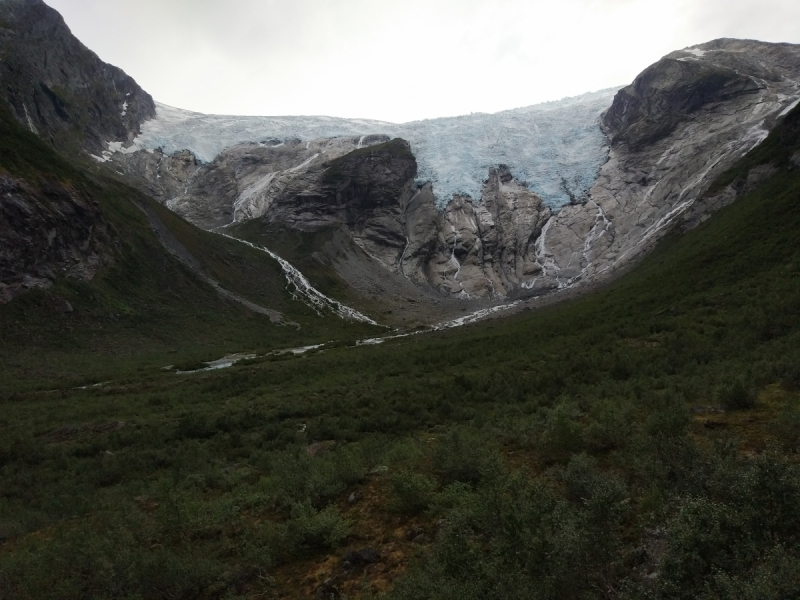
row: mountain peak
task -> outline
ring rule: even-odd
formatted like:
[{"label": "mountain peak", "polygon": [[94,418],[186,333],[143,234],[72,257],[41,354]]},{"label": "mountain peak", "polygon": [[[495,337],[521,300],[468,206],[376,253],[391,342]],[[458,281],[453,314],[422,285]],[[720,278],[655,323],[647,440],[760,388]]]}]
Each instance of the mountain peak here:
[{"label": "mountain peak", "polygon": [[16,119],[31,131],[59,149],[72,152],[79,149],[99,154],[110,142],[131,140],[139,132],[142,122],[155,116],[155,106],[151,97],[129,76],[120,69],[106,63],[74,37],[59,13],[40,0],[1,0],[0,5],[0,52],[4,56],[0,66],[0,77],[4,82],[6,98]]}]

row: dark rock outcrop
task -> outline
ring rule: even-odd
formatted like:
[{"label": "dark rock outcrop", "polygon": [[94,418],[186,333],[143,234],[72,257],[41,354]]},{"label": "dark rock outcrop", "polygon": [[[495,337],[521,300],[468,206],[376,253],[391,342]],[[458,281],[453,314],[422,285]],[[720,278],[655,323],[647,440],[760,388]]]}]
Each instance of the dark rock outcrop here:
[{"label": "dark rock outcrop", "polygon": [[612,143],[624,142],[635,150],[654,143],[670,134],[694,113],[710,103],[727,101],[741,95],[757,93],[762,87],[754,77],[742,74],[737,70],[723,65],[681,60],[668,56],[649,67],[637,77],[632,84],[618,92],[611,107],[604,116],[603,121]]},{"label": "dark rock outcrop", "polygon": [[151,152],[134,152],[127,155],[124,162],[113,162],[116,171],[123,174],[127,182],[163,204],[170,200],[178,197],[186,191],[190,181],[201,165],[191,152],[185,150],[168,156],[159,150]]},{"label": "dark rock outcrop", "polygon": [[293,179],[272,201],[264,217],[271,222],[279,222],[300,230],[311,231],[334,225],[344,225],[352,234],[356,243],[370,255],[393,268],[399,261],[406,242],[403,219],[404,208],[415,192],[413,182],[417,166],[407,141],[396,139],[385,143],[359,149],[308,170],[303,177]]},{"label": "dark rock outcrop", "polygon": [[100,156],[110,142],[128,142],[138,134],[143,121],[155,116],[155,106],[151,97],[129,76],[119,69],[105,63],[73,36],[61,16],[41,0],[1,0],[0,9],[0,79],[3,83],[2,91],[20,123],[62,151],[72,152],[81,149]]},{"label": "dark rock outcrop", "polygon": [[[199,226],[209,229],[264,216],[276,198],[287,196],[316,182],[325,164],[359,148],[359,144],[368,146],[388,141],[387,136],[368,136],[364,138],[336,138],[302,142],[297,139],[277,140],[233,146],[221,153],[209,164],[200,165],[187,150],[168,156],[158,152],[139,151],[129,154],[114,154],[110,159],[115,168],[125,175],[126,179]],[[312,210],[309,215],[312,219],[316,215],[329,223],[330,213],[322,207],[321,212]],[[317,228],[318,224],[308,224],[300,229],[308,230]],[[304,217],[297,217],[304,223]]]},{"label": "dark rock outcrop", "polygon": [[633,151],[660,140],[675,131],[678,125],[691,119],[693,114],[710,105],[733,101],[742,96],[756,94],[787,79],[796,79],[800,66],[796,46],[789,44],[769,44],[747,40],[719,39],[691,49],[673,52],[649,67],[636,77],[633,83],[618,92],[612,105],[603,118],[603,124],[613,144],[625,143]]},{"label": "dark rock outcrop", "polygon": [[98,269],[113,262],[114,243],[110,226],[101,214],[98,205],[82,192],[64,184],[52,183],[33,185],[22,180],[0,175],[0,304],[7,302],[21,293],[35,287],[49,287],[59,276],[91,281]]}]

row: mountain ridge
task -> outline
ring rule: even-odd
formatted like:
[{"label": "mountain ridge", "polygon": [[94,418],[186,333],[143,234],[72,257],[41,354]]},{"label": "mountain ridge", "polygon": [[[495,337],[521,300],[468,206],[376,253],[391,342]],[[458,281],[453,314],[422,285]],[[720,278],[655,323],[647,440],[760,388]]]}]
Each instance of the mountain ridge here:
[{"label": "mountain ridge", "polygon": [[63,152],[74,152],[80,149],[89,153],[102,153],[108,141],[129,142],[139,134],[141,124],[155,116],[155,105],[151,96],[123,71],[106,63],[73,36],[60,14],[40,0],[3,0],[0,4],[0,76],[3,80],[5,97],[18,121]]},{"label": "mountain ridge", "polygon": [[[598,145],[591,180],[570,170],[566,161],[549,174],[551,186],[558,185],[562,199],[555,205],[541,196],[542,208],[531,222],[529,208],[518,208],[509,195],[505,230],[528,228],[529,241],[494,240],[497,216],[485,211],[491,169],[505,169],[519,189],[543,186],[541,177],[526,181],[498,155],[484,155],[480,187],[466,196],[446,187],[452,198],[444,203],[437,193],[438,179],[422,161],[426,145],[469,146],[467,139],[431,137],[429,142],[410,143],[418,164],[414,205],[397,196],[399,215],[382,217],[392,224],[381,242],[362,247],[392,274],[403,276],[446,297],[496,302],[511,298],[539,295],[608,276],[649,249],[691,206],[711,180],[757,144],[800,97],[800,65],[797,45],[721,39],[671,53],[643,71],[632,84],[618,91],[607,108],[585,123],[608,137],[608,149]],[[203,137],[233,127],[239,139],[264,137],[260,143],[236,144],[220,152],[208,166],[179,152],[173,155],[184,186],[173,185],[170,193],[158,192],[168,205],[204,227],[217,227],[255,217],[277,223],[283,213],[273,208],[287,203],[286,193],[293,195],[296,215],[305,210],[299,189],[305,185],[311,199],[315,174],[331,160],[364,144],[366,136],[326,138],[304,141],[299,126],[305,118],[293,118],[295,139],[280,138],[280,125],[267,140],[270,119],[202,116],[192,113],[204,123]],[[146,148],[157,141],[180,146],[181,141],[169,141],[169,127],[150,139],[146,131],[130,148],[104,156],[142,184],[157,163],[171,169],[169,150]],[[520,114],[554,116],[566,104],[602,100],[602,93],[564,101],[503,112],[504,118],[519,118]],[[459,123],[479,122],[473,140],[512,129],[483,130],[483,117],[470,116],[427,121],[429,127],[460,127]],[[500,268],[507,245],[530,248],[520,270]],[[310,231],[316,225],[293,216],[285,225]],[[220,184],[215,165],[232,161]],[[359,235],[343,220],[339,223],[358,243]],[[180,132],[177,138],[191,146],[193,133]],[[551,155],[570,160],[566,145]],[[193,216],[198,211],[212,212],[215,218]],[[460,150],[442,146],[441,151],[457,155]],[[525,136],[525,122],[516,123],[517,131]],[[289,148],[298,158],[287,163]],[[414,263],[405,264],[408,248]],[[210,182],[202,173],[215,173]]]},{"label": "mountain ridge", "polygon": [[[212,230],[256,219],[281,227],[315,235],[333,227],[353,242],[319,245],[313,258],[367,304],[400,288],[435,311],[453,301],[478,308],[603,281],[647,252],[675,223],[703,219],[726,200],[696,202],[713,179],[764,139],[771,128],[800,98],[800,47],[742,40],[719,39],[666,55],[613,96],[607,91],[490,115],[474,115],[413,123],[409,143],[408,168],[373,168],[387,158],[385,145],[391,136],[368,132],[387,123],[326,118],[208,116],[157,105],[141,90],[141,106],[123,123],[126,110],[81,136],[96,163],[201,227]],[[45,50],[51,54],[50,68],[72,55],[81,56],[78,81],[101,80],[94,106],[120,102],[113,81],[125,73],[103,65],[71,35],[59,16],[39,0],[4,1],[3,11],[29,28],[60,32]],[[5,36],[2,41],[13,56],[23,56],[30,35]],[[197,158],[197,148],[211,140],[224,149],[207,162]],[[305,138],[333,132],[329,127],[350,127],[348,136]],[[80,119],[70,117],[61,124],[75,135],[80,129]],[[42,134],[56,144],[51,125],[43,113]],[[34,61],[34,81],[44,81],[49,72]],[[376,205],[370,195],[381,189],[392,191]],[[534,169],[520,168],[525,160],[533,164],[542,156],[549,157]],[[463,173],[466,179],[452,178],[447,169]],[[248,240],[269,247],[269,238]],[[11,104],[18,122],[29,124]],[[12,86],[10,101],[22,97]],[[107,136],[98,151],[98,136]]]}]

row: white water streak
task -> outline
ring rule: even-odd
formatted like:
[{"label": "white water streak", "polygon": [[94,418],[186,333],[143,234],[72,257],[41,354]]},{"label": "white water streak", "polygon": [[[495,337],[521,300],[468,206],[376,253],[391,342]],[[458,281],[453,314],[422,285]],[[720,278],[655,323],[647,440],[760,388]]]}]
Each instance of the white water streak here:
[{"label": "white water streak", "polygon": [[321,311],[329,310],[344,319],[368,323],[375,326],[379,324],[367,316],[323,294],[311,285],[305,276],[288,262],[267,248],[259,246],[221,232],[216,232],[220,235],[251,247],[267,254],[279,263],[288,282],[288,287],[292,286],[294,290],[290,290],[294,298],[307,304],[321,315]]},{"label": "white water streak", "polygon": [[505,304],[479,310],[469,314],[450,321],[443,322],[433,326],[433,330],[442,330],[461,326],[475,322],[495,313],[508,310],[520,304],[520,300],[518,300],[509,304]]}]

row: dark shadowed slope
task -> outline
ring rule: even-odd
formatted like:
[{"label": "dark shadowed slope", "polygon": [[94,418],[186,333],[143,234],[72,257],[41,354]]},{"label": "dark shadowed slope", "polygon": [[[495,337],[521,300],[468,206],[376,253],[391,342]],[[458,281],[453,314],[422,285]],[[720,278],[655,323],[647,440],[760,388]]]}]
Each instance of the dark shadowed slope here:
[{"label": "dark shadowed slope", "polygon": [[[72,368],[112,369],[124,358],[136,353],[139,361],[154,352],[167,362],[166,351],[205,359],[217,358],[214,353],[230,350],[254,350],[368,331],[358,326],[350,333],[349,325],[337,317],[321,316],[291,297],[279,265],[270,257],[229,239],[199,230],[140,193],[104,175],[90,176],[73,166],[17,122],[6,106],[0,104],[0,210],[2,246],[0,250],[0,334],[3,340],[1,353],[7,365],[32,378],[53,371],[69,376]],[[69,352],[55,362],[46,359],[56,348],[88,351],[86,356]],[[68,364],[70,355],[83,362],[82,368]],[[98,362],[94,353],[107,354],[108,358]]]}]

